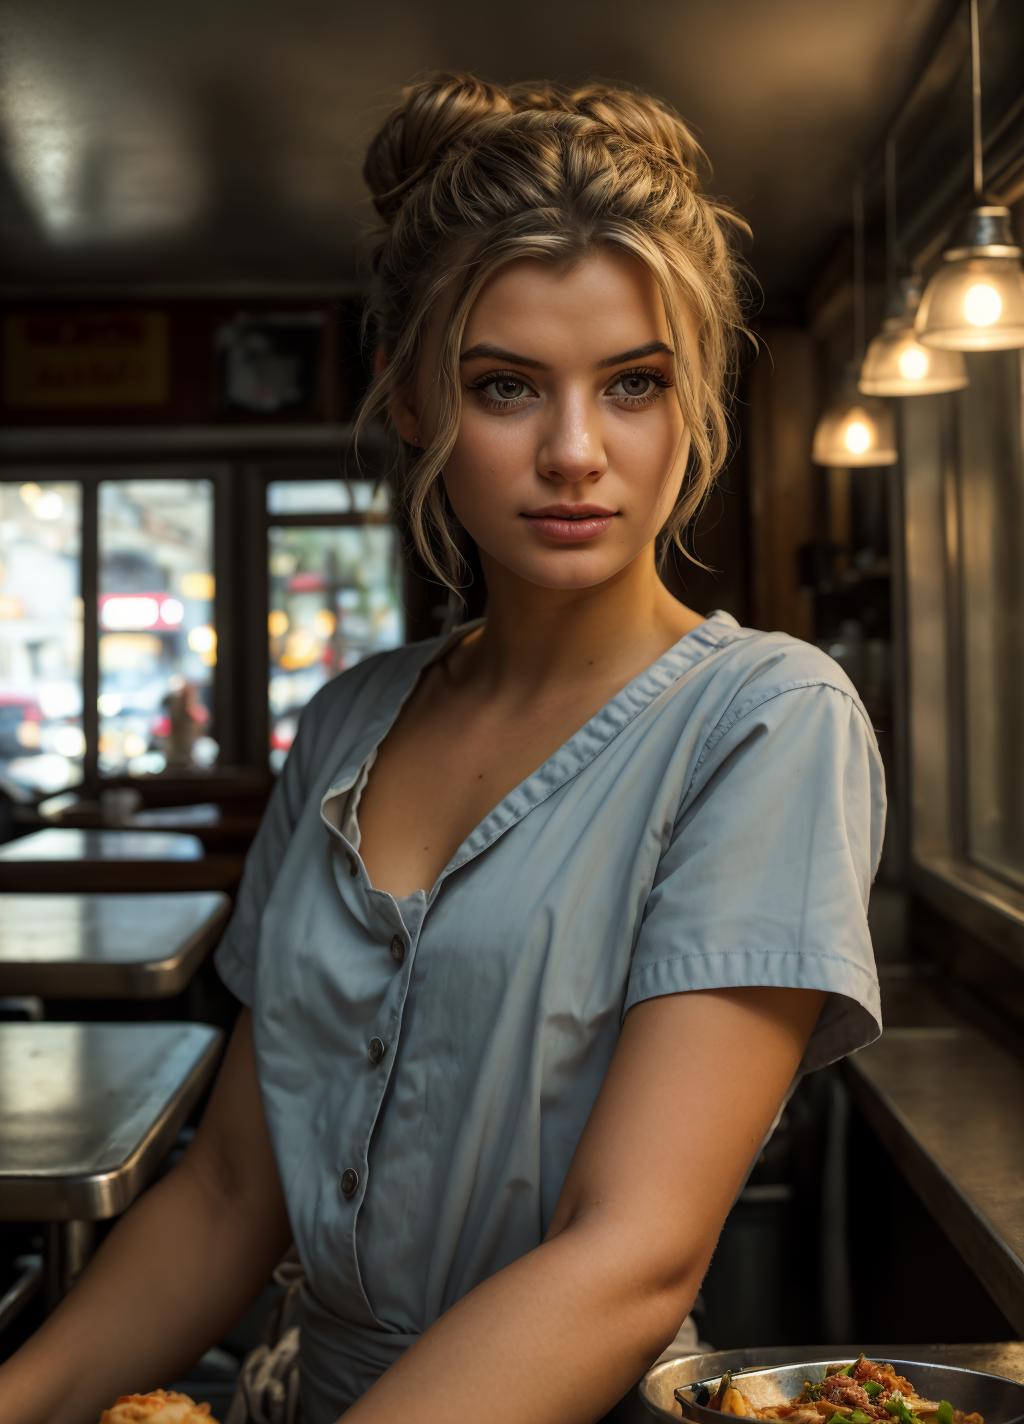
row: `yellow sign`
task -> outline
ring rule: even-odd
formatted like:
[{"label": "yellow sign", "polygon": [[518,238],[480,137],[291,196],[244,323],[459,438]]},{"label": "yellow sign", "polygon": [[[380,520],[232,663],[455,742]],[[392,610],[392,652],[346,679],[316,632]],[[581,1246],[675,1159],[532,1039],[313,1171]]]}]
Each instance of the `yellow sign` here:
[{"label": "yellow sign", "polygon": [[4,318],[4,361],[3,394],[5,406],[17,408],[90,408],[162,405],[168,399],[168,338],[166,314],[154,311],[94,311],[10,314]]}]

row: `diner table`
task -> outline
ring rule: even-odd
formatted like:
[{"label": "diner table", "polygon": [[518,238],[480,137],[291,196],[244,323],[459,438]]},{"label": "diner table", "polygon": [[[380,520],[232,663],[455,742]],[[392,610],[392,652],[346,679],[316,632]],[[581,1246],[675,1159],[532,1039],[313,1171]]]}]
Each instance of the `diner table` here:
[{"label": "diner table", "polygon": [[183,991],[216,943],[232,910],[230,898],[221,891],[179,891],[171,893],[0,893],[0,995],[35,995],[42,999],[151,999],[171,997]]},{"label": "diner table", "polygon": [[207,852],[247,850],[258,829],[263,808],[252,795],[237,805],[223,805],[213,801],[151,806],[133,806],[131,810],[121,811],[101,800],[86,799],[75,793],[65,793],[40,803],[34,809],[31,816],[22,818],[33,829],[48,828],[154,830],[192,834],[200,840]]},{"label": "diner table", "polygon": [[256,812],[228,812],[218,805],[210,803],[198,803],[188,806],[170,806],[145,809],[133,813],[124,824],[130,829],[178,831],[195,835],[202,843],[207,852],[225,850],[246,850],[254,838],[260,823],[260,814]]},{"label": "diner table", "polygon": [[0,1023],[0,1220],[44,1224],[42,1278],[49,1309],[67,1292],[91,1255],[96,1223],[122,1214],[152,1178],[215,1072],[224,1036],[219,1028],[193,1023],[40,1023]]},{"label": "diner table", "polygon": [[244,856],[239,854],[205,855],[201,840],[192,835],[151,830],[45,828],[0,845],[0,891],[38,892],[127,891],[158,891],[213,889],[234,892],[240,879]]}]

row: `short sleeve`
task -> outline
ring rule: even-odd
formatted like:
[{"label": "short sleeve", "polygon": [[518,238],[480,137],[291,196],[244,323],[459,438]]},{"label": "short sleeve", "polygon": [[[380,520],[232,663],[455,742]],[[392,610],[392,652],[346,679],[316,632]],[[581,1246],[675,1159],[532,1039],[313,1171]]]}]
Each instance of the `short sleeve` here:
[{"label": "short sleeve", "polygon": [[806,1074],[874,1041],[882,1031],[878,981],[867,916],[870,889],[881,858],[887,804],[882,760],[871,724],[857,699],[834,685],[814,681],[776,691],[731,721],[726,716],[708,739],[692,775],[648,898],[632,956],[622,1014],[642,999],[682,991],[757,985],[824,989],[828,995],[799,1069]]},{"label": "short sleeve", "polygon": [[261,917],[288,843],[310,791],[314,712],[318,693],[305,708],[300,716],[294,740],[270,796],[256,835],[248,851],[233,913],[213,957],[215,968],[231,992],[245,1004],[251,1006],[253,997],[255,959]]}]

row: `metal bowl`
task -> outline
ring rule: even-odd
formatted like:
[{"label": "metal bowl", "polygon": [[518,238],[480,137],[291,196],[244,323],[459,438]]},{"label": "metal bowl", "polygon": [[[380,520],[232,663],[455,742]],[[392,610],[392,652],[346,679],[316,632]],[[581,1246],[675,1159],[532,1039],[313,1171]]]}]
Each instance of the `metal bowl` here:
[{"label": "metal bowl", "polygon": [[[703,1383],[713,1391],[722,1374],[729,1370],[738,1375],[737,1385],[757,1408],[783,1402],[801,1391],[805,1379],[823,1379],[825,1364],[846,1362],[853,1357],[825,1349],[812,1358],[764,1367],[764,1354],[746,1348],[666,1361],[649,1369],[638,1387],[643,1403],[655,1418],[678,1421],[686,1418],[697,1424],[731,1424],[735,1416],[724,1416],[697,1401],[707,1397],[699,1389],[686,1387]],[[952,1365],[889,1359],[869,1354],[868,1358],[893,1365],[896,1371],[909,1379],[922,1398],[949,1401],[957,1409],[980,1412],[986,1424],[1024,1424],[1024,1385],[1004,1377]]]}]

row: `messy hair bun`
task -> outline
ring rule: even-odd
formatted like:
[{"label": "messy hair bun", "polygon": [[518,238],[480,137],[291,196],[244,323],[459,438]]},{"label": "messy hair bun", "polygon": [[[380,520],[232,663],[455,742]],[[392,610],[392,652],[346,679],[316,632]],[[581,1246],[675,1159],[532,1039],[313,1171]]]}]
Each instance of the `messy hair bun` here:
[{"label": "messy hair bun", "polygon": [[[385,413],[394,394],[413,385],[424,327],[439,306],[447,310],[439,361],[440,405],[438,428],[427,449],[402,445],[395,489],[407,511],[412,538],[425,565],[453,592],[462,557],[440,475],[458,434],[461,411],[458,358],[466,321],[478,292],[497,268],[519,256],[568,263],[602,246],[630,253],[648,265],[659,287],[675,352],[675,392],[690,438],[687,474],[679,500],[659,536],[659,572],[671,543],[702,569],[680,540],[710,493],[728,454],[728,406],[738,374],[740,340],[758,341],[744,324],[742,305],[750,271],[733,246],[737,233],[752,234],[744,219],[703,190],[711,164],[691,130],[668,103],[629,85],[593,82],[574,88],[546,80],[500,86],[469,73],[439,71],[408,86],[369,144],[362,172],[384,227],[370,254],[371,276],[361,335],[365,343],[369,326],[391,359],[370,384],[355,418],[355,444],[373,416]],[[696,354],[687,356],[689,327],[696,333]]]},{"label": "messy hair bun", "polygon": [[513,105],[504,90],[470,74],[455,74],[404,88],[405,102],[393,111],[368,146],[362,175],[370,190],[376,210],[385,222],[391,222],[411,188],[430,172],[449,143],[477,121],[492,114],[511,111]]}]

